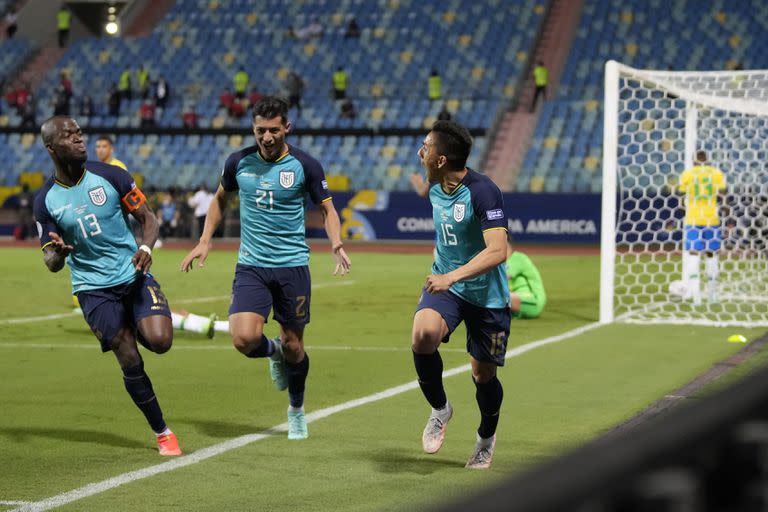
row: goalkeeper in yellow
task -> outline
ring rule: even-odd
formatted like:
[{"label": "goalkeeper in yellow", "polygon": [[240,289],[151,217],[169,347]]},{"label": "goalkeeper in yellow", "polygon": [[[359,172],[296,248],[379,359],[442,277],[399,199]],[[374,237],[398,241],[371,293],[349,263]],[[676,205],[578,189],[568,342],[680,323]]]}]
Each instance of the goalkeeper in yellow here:
[{"label": "goalkeeper in yellow", "polygon": [[531,319],[538,318],[546,305],[547,298],[540,273],[528,256],[521,252],[512,250],[512,237],[508,235],[506,270],[510,293],[510,307],[514,318]]},{"label": "goalkeeper in yellow", "polygon": [[678,191],[685,194],[684,240],[683,265],[683,280],[687,291],[684,298],[692,298],[695,304],[699,304],[701,300],[700,275],[700,253],[705,252],[705,271],[707,278],[707,297],[710,302],[718,302],[717,283],[719,274],[718,253],[721,246],[721,230],[717,198],[726,189],[726,182],[723,172],[715,167],[706,164],[707,156],[706,151],[697,151],[693,168],[685,170],[680,177]]}]

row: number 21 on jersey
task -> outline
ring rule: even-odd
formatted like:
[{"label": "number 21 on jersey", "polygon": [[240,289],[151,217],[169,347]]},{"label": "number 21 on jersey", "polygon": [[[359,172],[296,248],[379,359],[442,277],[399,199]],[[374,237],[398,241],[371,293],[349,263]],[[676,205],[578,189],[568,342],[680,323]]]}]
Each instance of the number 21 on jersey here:
[{"label": "number 21 on jersey", "polygon": [[256,199],[256,204],[257,208],[260,208],[272,210],[273,208],[273,191],[269,190],[270,191],[258,189],[256,191],[257,196]]}]

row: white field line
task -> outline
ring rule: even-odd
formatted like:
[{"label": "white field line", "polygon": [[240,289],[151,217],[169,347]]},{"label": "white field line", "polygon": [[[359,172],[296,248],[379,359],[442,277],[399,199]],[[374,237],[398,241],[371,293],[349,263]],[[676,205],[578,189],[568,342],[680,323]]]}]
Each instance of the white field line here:
[{"label": "white field line", "polygon": [[[98,348],[98,343],[88,344],[46,343],[0,342],[0,348],[51,349],[80,349],[93,350]],[[307,345],[306,349],[311,350],[349,351],[370,352],[392,352],[411,351],[410,346],[398,347],[388,347],[366,346],[357,347],[353,346],[325,345]],[[219,345],[174,345],[171,350],[175,351],[182,350],[200,351],[211,350],[222,350],[233,351],[234,349],[229,342],[229,335],[225,335],[227,341]],[[440,348],[441,352],[447,352],[466,353],[466,348]]]},{"label": "white field line", "polygon": [[[41,321],[52,320],[74,316],[78,316],[82,313],[72,311],[72,312],[47,315],[30,317],[5,319],[0,320],[0,325],[7,325],[31,323]],[[214,296],[185,299],[173,300],[171,304],[182,304],[205,303],[231,299],[231,295],[221,295],[219,296]],[[355,284],[355,280],[343,280],[345,281],[320,283],[312,285],[312,289],[320,289],[329,287],[346,286]]]},{"label": "white field line", "polygon": [[[27,503],[9,512],[35,512],[48,510],[104,492],[135,481],[188,466],[266,438],[273,434],[287,432],[287,423],[282,423],[261,432],[244,435],[199,450],[163,463],[125,473],[99,482],[95,482],[36,502]],[[390,388],[380,392],[308,413],[306,417],[308,423],[322,419],[337,413],[342,412],[401,394],[418,388],[418,381],[412,381],[405,384]],[[508,351],[504,358],[509,359],[546,345],[559,342],[587,332],[601,326],[599,323],[592,323],[554,336],[531,342]],[[445,378],[469,371],[471,366],[467,364],[443,372]]]},{"label": "white field line", "polygon": [[28,501],[10,500],[0,500],[0,506],[12,506],[25,505],[30,503]]}]

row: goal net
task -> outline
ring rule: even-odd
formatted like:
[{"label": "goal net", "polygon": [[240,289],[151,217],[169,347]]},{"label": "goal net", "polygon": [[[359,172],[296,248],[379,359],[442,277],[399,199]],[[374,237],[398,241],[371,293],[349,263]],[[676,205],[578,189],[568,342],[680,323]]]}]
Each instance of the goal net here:
[{"label": "goal net", "polygon": [[669,323],[715,325],[768,326],[768,71],[683,72],[639,70],[611,61],[606,64],[604,126],[600,322]]}]

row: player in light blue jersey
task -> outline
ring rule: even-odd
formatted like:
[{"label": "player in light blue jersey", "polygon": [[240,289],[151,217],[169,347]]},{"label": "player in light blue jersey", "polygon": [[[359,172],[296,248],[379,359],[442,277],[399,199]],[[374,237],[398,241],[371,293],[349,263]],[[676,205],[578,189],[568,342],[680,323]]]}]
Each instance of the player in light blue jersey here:
[{"label": "player in light blue jersey", "polygon": [[423,394],[433,408],[422,436],[423,449],[428,453],[436,453],[442,445],[447,424],[453,413],[452,404],[447,400],[442,381],[443,363],[438,349],[442,342],[448,342],[452,332],[463,320],[467,330],[466,346],[470,356],[477,401],[481,415],[475,447],[465,467],[475,469],[490,468],[495,446],[496,430],[504,391],[496,375],[498,366],[503,366],[511,318],[508,286],[505,269],[507,224],[501,191],[489,178],[465,166],[473,143],[468,130],[455,122],[438,120],[426,137],[418,153],[430,184],[428,195],[433,207],[433,218],[436,231],[436,255],[431,274],[427,277],[413,322],[412,347],[415,366]]},{"label": "player in light blue jersey", "polygon": [[[308,433],[304,411],[304,391],[309,368],[309,359],[304,349],[303,332],[310,319],[311,284],[308,264],[310,252],[305,240],[305,208],[308,197],[321,208],[335,263],[335,275],[349,272],[351,263],[342,246],[339,217],[328,194],[323,168],[316,159],[285,141],[291,126],[287,117],[288,107],[286,101],[269,95],[255,104],[253,111],[253,129],[257,143],[232,154],[226,161],[214,200],[209,208],[200,242],[181,262],[181,271],[190,271],[197,257],[202,268],[210,248],[212,236],[222,219],[222,213],[231,197],[237,192],[240,200],[241,241],[233,286],[232,301],[229,311],[229,328],[235,348],[249,358],[268,358],[273,382],[279,390],[288,389],[289,398],[288,419],[288,439],[305,439]],[[280,339],[269,340],[263,333],[271,308],[281,329]]]},{"label": "player in light blue jersey", "polygon": [[[172,327],[169,306],[158,284],[149,272],[152,261],[150,248],[158,237],[158,227],[156,218],[146,204],[146,200],[128,172],[118,167],[95,161],[88,161],[81,130],[75,120],[64,116],[55,116],[41,126],[42,141],[56,167],[54,173],[35,197],[34,212],[46,266],[53,272],[59,272],[66,262],[70,269],[73,293],[77,296],[85,319],[100,343],[103,352],[113,351],[122,369],[126,389],[156,434],[160,455],[181,455],[176,437],[167,426],[137,346],[137,339],[149,350],[161,354],[170,350],[172,342]],[[133,215],[142,226],[142,245],[138,247],[128,224],[128,214]]]}]

